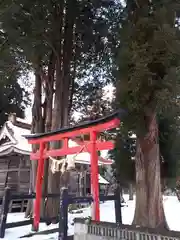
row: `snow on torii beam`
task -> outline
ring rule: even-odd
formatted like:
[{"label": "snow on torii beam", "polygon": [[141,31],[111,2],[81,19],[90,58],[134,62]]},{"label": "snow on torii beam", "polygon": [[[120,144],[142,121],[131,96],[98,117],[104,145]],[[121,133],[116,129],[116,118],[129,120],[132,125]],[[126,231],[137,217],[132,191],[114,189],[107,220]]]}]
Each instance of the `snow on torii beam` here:
[{"label": "snow on torii beam", "polygon": [[[67,155],[79,153],[82,149],[82,145],[75,147],[68,147],[68,139],[76,136],[88,134],[90,135],[90,141],[86,141],[84,144],[85,148],[82,150],[85,152],[89,152],[91,156],[91,190],[93,197],[94,201],[93,210],[93,220],[100,221],[99,202],[99,195],[98,172],[98,156],[97,151],[102,150],[108,150],[114,148],[114,144],[109,141],[97,141],[97,133],[108,130],[118,127],[120,123],[120,119],[124,114],[124,110],[120,110],[106,117],[96,120],[90,122],[86,122],[73,127],[59,129],[59,130],[46,133],[38,134],[32,134],[25,137],[30,144],[35,144],[39,145],[39,150],[35,153],[31,153],[31,160],[38,160],[38,165],[36,181],[36,197],[34,209],[34,217],[33,228],[37,231],[39,227],[40,215],[40,206],[42,190],[42,184],[44,172],[44,160],[50,156],[54,157]],[[57,149],[46,150],[46,144],[53,141],[62,141],[63,143],[61,148]]]}]

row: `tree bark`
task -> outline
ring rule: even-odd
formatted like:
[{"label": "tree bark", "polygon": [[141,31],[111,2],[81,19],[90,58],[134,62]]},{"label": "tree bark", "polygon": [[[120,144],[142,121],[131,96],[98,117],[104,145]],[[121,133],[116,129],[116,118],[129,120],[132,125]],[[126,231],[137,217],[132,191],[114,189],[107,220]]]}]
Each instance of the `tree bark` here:
[{"label": "tree bark", "polygon": [[[41,97],[41,81],[40,70],[40,66],[38,66],[35,71],[35,82],[34,97],[34,101],[32,109],[32,127],[31,132],[34,133],[41,133],[43,130],[42,108]],[[36,180],[37,164],[37,160],[33,161],[31,161],[31,187],[30,192],[35,192]],[[33,213],[33,201],[29,199],[25,215],[25,217],[32,217]],[[37,146],[35,145],[32,146],[32,150],[34,153],[37,149]]]},{"label": "tree bark", "polygon": [[178,201],[180,201],[180,177],[178,176],[176,180],[176,186],[174,190],[175,193],[177,197]]},{"label": "tree bark", "polygon": [[[63,89],[62,82],[62,47],[64,16],[64,6],[65,0],[61,0],[59,5],[56,6],[54,15],[55,19],[54,25],[58,28],[56,29],[59,39],[59,44],[60,45],[56,44],[56,53],[54,53],[56,57],[55,60],[55,83],[53,84],[55,87],[54,96],[54,100],[52,97],[52,101],[51,124],[51,130],[55,130],[62,127],[61,118],[62,115],[61,110],[61,98]],[[47,185],[48,193],[59,193],[60,187],[60,172],[55,173],[53,174],[50,167],[51,167],[51,163],[49,160],[48,175],[48,183]],[[59,211],[59,199],[47,199],[46,206],[45,215],[48,217],[54,217],[58,215]],[[57,143],[51,143],[49,147],[55,148],[57,147]],[[47,125],[48,123],[48,118],[46,123]],[[53,99],[54,101],[54,107],[53,104]]]},{"label": "tree bark", "polygon": [[76,4],[76,0],[68,0],[66,6],[65,26],[64,29],[64,36],[63,55],[63,59],[62,64],[63,67],[62,72],[63,84],[62,99],[61,103],[63,103],[63,115],[61,116],[62,120],[63,127],[69,124],[69,120],[70,104],[72,104],[71,100],[73,96],[74,86],[73,88],[74,80],[71,74],[71,70],[72,60],[75,61],[73,64],[74,64],[74,68],[76,68],[76,61],[75,55],[76,53],[74,41],[74,31],[75,20]]},{"label": "tree bark", "polygon": [[146,122],[148,130],[146,135],[142,137],[143,136],[137,136],[137,147],[135,167],[136,167],[136,203],[135,214],[133,223],[140,226],[155,228],[167,228],[163,207],[163,201],[161,192],[160,169],[159,149],[158,136],[158,128],[156,119],[156,115],[153,113],[149,113],[146,117]]},{"label": "tree bark", "polygon": [[175,192],[178,200],[180,203],[180,191],[177,189],[175,189]]},{"label": "tree bark", "polygon": [[[45,74],[44,78],[42,75],[42,80],[43,80],[45,84],[44,93],[45,91],[44,110],[43,120],[44,124],[44,132],[48,132],[51,130],[52,118],[52,109],[53,99],[54,87],[54,83],[55,63],[55,56],[53,51],[50,53],[48,66],[47,77]],[[48,192],[48,176],[49,170],[48,172],[49,166],[49,161],[47,158],[44,165],[44,176],[42,190],[42,192],[45,196]],[[41,216],[44,217],[45,217],[46,213],[46,200],[44,200],[42,205],[41,208]],[[49,146],[46,147],[49,148]]]},{"label": "tree bark", "polygon": [[[57,62],[56,65],[56,87],[55,92],[54,107],[52,113],[52,130],[54,130],[58,129],[62,127],[62,118],[61,120],[62,113],[61,100],[63,85],[62,87],[61,71],[61,67],[59,62]],[[59,193],[60,191],[60,177],[61,173],[60,172],[56,172],[54,174],[51,170],[50,165],[51,167],[51,163],[50,161],[48,172],[48,193]],[[59,211],[59,199],[54,199],[51,198],[47,199],[46,208],[46,216],[49,217],[55,217],[58,215]],[[53,142],[50,144],[50,148],[58,148],[60,145],[61,144],[57,142]]]},{"label": "tree bark", "polygon": [[129,200],[133,200],[133,184],[131,183],[129,183]]},{"label": "tree bark", "polygon": [[[73,5],[76,0],[70,0],[66,2],[66,8],[64,20],[64,26],[63,45],[59,47],[60,51],[59,52],[59,56],[56,60],[56,75],[55,90],[54,105],[52,119],[52,131],[63,127],[68,126],[69,120],[69,106],[71,74],[70,73],[73,49],[73,27],[75,18],[74,17],[74,10]],[[60,176],[62,179],[62,183],[66,186],[69,178],[69,173],[65,172],[62,177],[60,172],[53,173],[49,167],[48,190],[49,193],[59,193],[61,184],[60,183]],[[46,207],[46,213],[48,217],[55,217],[59,212],[59,199],[48,199]],[[51,148],[55,148],[59,147],[60,143],[52,143]]]}]

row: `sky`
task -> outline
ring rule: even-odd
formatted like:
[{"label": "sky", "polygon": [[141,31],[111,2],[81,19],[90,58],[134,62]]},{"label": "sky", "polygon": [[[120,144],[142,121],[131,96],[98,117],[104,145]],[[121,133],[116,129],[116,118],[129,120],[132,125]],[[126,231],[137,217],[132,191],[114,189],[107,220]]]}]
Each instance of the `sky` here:
[{"label": "sky", "polygon": [[27,81],[23,81],[23,79],[20,80],[20,84],[30,93],[30,105],[26,107],[25,114],[25,119],[29,122],[31,122],[32,118],[31,110],[33,101],[33,92],[35,81],[35,77],[33,72],[30,72],[29,75],[28,83],[29,82],[31,83],[27,86],[25,82]]}]

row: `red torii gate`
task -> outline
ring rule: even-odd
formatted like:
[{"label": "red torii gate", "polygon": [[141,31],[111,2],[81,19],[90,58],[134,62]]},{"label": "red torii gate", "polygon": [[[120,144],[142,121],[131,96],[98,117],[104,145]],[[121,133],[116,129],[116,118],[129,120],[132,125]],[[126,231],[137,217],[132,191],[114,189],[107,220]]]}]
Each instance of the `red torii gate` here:
[{"label": "red torii gate", "polygon": [[[74,127],[65,128],[50,132],[46,133],[38,134],[32,134],[25,137],[30,144],[34,144],[39,145],[39,149],[36,153],[31,153],[31,160],[38,160],[38,165],[36,181],[36,198],[34,208],[34,217],[33,228],[37,231],[39,227],[40,215],[40,206],[42,194],[42,184],[44,173],[44,162],[49,156],[53,157],[62,156],[79,153],[80,152],[86,152],[90,153],[91,157],[91,190],[94,201],[93,206],[93,214],[92,218],[97,221],[101,220],[100,219],[99,202],[99,195],[98,172],[98,155],[97,151],[105,150],[109,150],[114,148],[113,142],[109,141],[101,141],[97,140],[97,134],[100,132],[118,127],[120,123],[120,118],[124,112],[123,110],[120,110],[106,117],[86,123],[81,124]],[[83,151],[82,149],[82,145],[74,147],[68,147],[68,139],[76,136],[88,134],[90,135],[90,141],[85,141]],[[47,144],[53,141],[60,141],[64,144],[58,149],[52,149],[48,150],[46,147]]]}]

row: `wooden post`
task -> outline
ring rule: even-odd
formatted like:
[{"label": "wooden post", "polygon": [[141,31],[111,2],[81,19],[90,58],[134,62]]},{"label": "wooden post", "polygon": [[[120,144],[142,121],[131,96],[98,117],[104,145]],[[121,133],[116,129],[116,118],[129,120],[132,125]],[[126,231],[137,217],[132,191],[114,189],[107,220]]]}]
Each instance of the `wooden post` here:
[{"label": "wooden post", "polygon": [[68,198],[69,198],[68,195],[68,189],[63,187],[62,189],[61,187],[60,202],[60,209],[59,218],[60,216],[59,223],[59,233],[58,240],[67,240],[68,230],[68,201],[69,203]]},{"label": "wooden post", "polygon": [[98,221],[100,221],[100,217],[99,200],[99,187],[98,170],[98,155],[97,151],[96,146],[97,133],[96,132],[92,132],[90,133],[91,147],[91,191],[93,198],[94,201],[92,205],[92,219]]},{"label": "wooden post", "polygon": [[5,188],[5,193],[3,197],[2,208],[0,222],[0,238],[4,238],[5,234],[6,225],[7,217],[9,209],[9,205],[11,200],[11,195],[10,188],[8,187]]},{"label": "wooden post", "polygon": [[38,161],[38,165],[36,181],[36,198],[34,208],[34,219],[32,229],[34,231],[38,231],[39,227],[40,217],[40,208],[42,192],[42,186],[44,171],[44,157],[43,159],[44,150],[45,146],[43,142],[41,142],[40,145],[40,157]]},{"label": "wooden post", "polygon": [[120,188],[118,185],[115,190],[115,201],[114,203],[115,207],[115,211],[116,223],[118,224],[122,224],[122,219],[121,204],[120,192]]},{"label": "wooden post", "polygon": [[82,198],[83,194],[83,166],[80,166],[80,195]]},{"label": "wooden post", "polygon": [[80,196],[80,183],[79,178],[80,180],[79,172],[78,170],[77,175],[77,193],[76,191],[77,196]]},{"label": "wooden post", "polygon": [[88,195],[87,194],[87,170],[84,170],[84,196]]},{"label": "wooden post", "polygon": [[131,183],[129,183],[129,200],[133,200],[133,184]]}]

